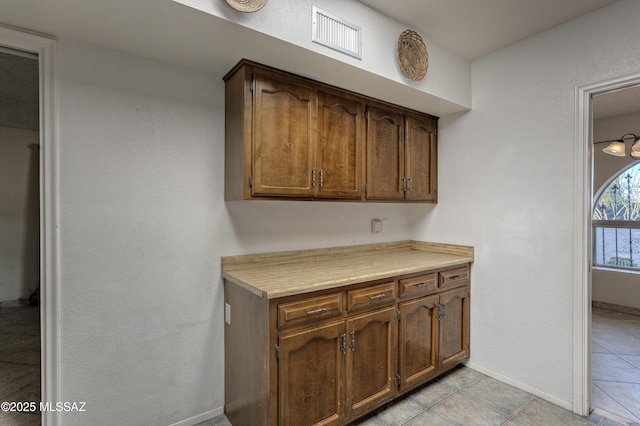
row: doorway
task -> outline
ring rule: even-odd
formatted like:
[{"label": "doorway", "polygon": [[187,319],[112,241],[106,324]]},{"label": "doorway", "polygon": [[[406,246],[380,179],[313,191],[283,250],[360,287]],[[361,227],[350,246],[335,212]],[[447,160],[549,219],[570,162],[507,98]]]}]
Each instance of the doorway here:
[{"label": "doorway", "polygon": [[631,87],[640,84],[640,72],[576,87],[576,128],[574,148],[574,226],[574,264],[573,345],[574,349],[573,366],[573,411],[582,415],[588,415],[592,407],[592,258],[593,237],[592,232],[593,176],[592,164],[594,151],[593,114],[593,97]]},{"label": "doorway", "polygon": [[[38,404],[41,400],[41,355],[41,329],[39,304],[40,282],[40,201],[39,178],[40,164],[39,141],[39,67],[37,54],[2,47],[0,51],[0,212],[0,234],[3,238],[0,253],[0,346],[0,401],[28,401]],[[9,411],[0,412],[0,424],[40,424],[40,412]]]},{"label": "doorway", "polygon": [[[640,222],[637,209],[640,184],[640,163],[630,155],[632,145],[635,145],[635,135],[640,135],[640,86],[635,85],[594,95],[592,99],[594,148],[592,158],[593,177],[590,192],[594,201],[593,218],[593,267],[591,273],[592,293],[592,371],[592,397],[591,408],[597,413],[620,423],[631,422],[640,423],[640,337],[640,268],[638,260],[640,253]],[[619,152],[608,150],[612,146],[610,141],[624,137],[622,144],[615,144],[616,148],[624,148]]]},{"label": "doorway", "polygon": [[[53,404],[60,401],[59,360],[59,271],[58,170],[57,152],[55,79],[56,43],[53,39],[19,30],[0,26],[0,47],[37,56],[38,96],[38,142],[39,148],[34,147],[30,148],[38,159],[39,209],[39,290],[38,297],[40,324],[40,394],[42,402]],[[48,426],[60,424],[59,413],[54,411],[42,411],[40,417],[41,424]]]}]

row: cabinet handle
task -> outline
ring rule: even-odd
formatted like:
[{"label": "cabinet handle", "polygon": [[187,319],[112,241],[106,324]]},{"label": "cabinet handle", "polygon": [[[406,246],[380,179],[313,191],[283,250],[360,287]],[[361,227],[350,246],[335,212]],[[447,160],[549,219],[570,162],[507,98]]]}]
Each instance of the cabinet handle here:
[{"label": "cabinet handle", "polygon": [[449,276],[449,281],[458,281],[466,278],[466,275],[458,275],[450,277]]},{"label": "cabinet handle", "polygon": [[405,192],[406,190],[406,177],[403,177],[402,180],[402,191]]},{"label": "cabinet handle", "polygon": [[377,300],[381,299],[385,297],[385,293],[382,293],[377,295],[371,296],[370,295],[370,300]]},{"label": "cabinet handle", "polygon": [[353,353],[355,350],[355,330],[354,330],[350,332],[351,341],[350,344],[350,349]]},{"label": "cabinet handle", "polygon": [[316,170],[314,167],[312,170],[312,179],[311,186],[314,187],[315,187],[316,181]]},{"label": "cabinet handle", "polygon": [[422,288],[427,287],[429,283],[420,283],[422,284],[418,284],[417,287]]},{"label": "cabinet handle", "polygon": [[321,189],[323,186],[323,180],[324,174],[323,169],[320,169],[320,176],[319,185]]},{"label": "cabinet handle", "polygon": [[341,340],[341,351],[344,356],[346,353],[346,334],[344,333],[340,336]]},{"label": "cabinet handle", "polygon": [[326,307],[320,307],[315,309],[307,311],[306,314],[308,316],[328,311]]},{"label": "cabinet handle", "polygon": [[409,191],[412,191],[412,178],[408,178],[409,186],[408,184],[409,188]]}]

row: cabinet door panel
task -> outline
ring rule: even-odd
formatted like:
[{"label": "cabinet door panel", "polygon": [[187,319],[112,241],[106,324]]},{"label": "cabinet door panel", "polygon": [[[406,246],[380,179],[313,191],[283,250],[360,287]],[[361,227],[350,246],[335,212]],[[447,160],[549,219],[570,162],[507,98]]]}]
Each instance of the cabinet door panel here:
[{"label": "cabinet door panel", "polygon": [[343,347],[344,321],[339,321],[305,330],[280,337],[280,346],[279,379],[280,383],[279,398],[280,425],[331,425],[339,423],[343,417],[343,388],[344,360]]},{"label": "cabinet door panel", "polygon": [[401,319],[399,325],[399,342],[400,346],[399,355],[400,390],[404,390],[424,382],[436,373],[437,320],[436,316],[439,299],[438,294],[406,302],[400,304]]},{"label": "cabinet door panel", "polygon": [[400,200],[404,199],[403,180],[405,175],[404,126],[404,115],[390,110],[369,107],[367,125],[367,199],[379,199]]},{"label": "cabinet door panel", "polygon": [[268,73],[263,70],[264,74],[256,73],[254,89],[253,174],[252,195],[312,196],[311,177],[313,154],[313,128],[315,120],[314,93],[312,88],[283,79],[278,80],[270,78]]},{"label": "cabinet door panel", "polygon": [[468,358],[469,354],[468,350],[469,346],[469,286],[454,289],[440,294],[441,313],[440,326],[439,351],[440,365],[444,367]]},{"label": "cabinet door panel", "polygon": [[389,307],[347,320],[347,417],[349,418],[360,415],[373,407],[393,397],[395,393],[394,380],[396,360],[395,308]]},{"label": "cabinet door panel", "polygon": [[437,171],[436,169],[437,159],[436,120],[433,118],[409,114],[407,115],[406,138],[407,160],[407,187],[406,198],[410,200],[431,201],[437,201],[436,185],[437,183]]},{"label": "cabinet door panel", "polygon": [[318,197],[345,198],[360,199],[362,194],[362,155],[361,151],[362,139],[362,104],[347,97],[318,91],[317,171],[316,184]]}]

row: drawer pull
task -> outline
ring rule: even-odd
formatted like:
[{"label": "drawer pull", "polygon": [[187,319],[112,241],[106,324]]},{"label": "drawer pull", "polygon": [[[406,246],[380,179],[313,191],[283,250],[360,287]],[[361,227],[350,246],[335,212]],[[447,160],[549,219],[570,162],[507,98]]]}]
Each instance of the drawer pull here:
[{"label": "drawer pull", "polygon": [[385,293],[382,293],[377,295],[371,296],[370,295],[370,300],[379,300],[385,297],[386,296]]},{"label": "drawer pull", "polygon": [[328,311],[326,307],[320,307],[315,309],[307,311],[306,314],[308,316]]},{"label": "drawer pull", "polygon": [[466,275],[464,274],[460,275],[458,275],[450,277],[449,278],[448,280],[451,281],[459,281],[463,279],[466,279]]},{"label": "drawer pull", "polygon": [[419,284],[415,287],[423,288],[428,286],[430,284],[428,283],[422,283],[420,284]]}]

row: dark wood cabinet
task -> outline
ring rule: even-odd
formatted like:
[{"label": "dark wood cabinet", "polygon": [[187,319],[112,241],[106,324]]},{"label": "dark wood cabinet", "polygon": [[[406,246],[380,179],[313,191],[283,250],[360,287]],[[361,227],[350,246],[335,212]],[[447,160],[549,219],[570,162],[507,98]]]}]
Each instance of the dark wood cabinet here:
[{"label": "dark wood cabinet", "polygon": [[437,120],[433,117],[396,109],[367,106],[367,156],[366,160],[367,176],[367,188],[366,199],[371,200],[398,200],[432,202],[437,202]]},{"label": "dark wood cabinet", "polygon": [[355,201],[405,201],[436,202],[437,182],[437,117],[424,114],[248,61],[243,60],[225,76],[225,200],[258,199],[340,200]]},{"label": "dark wood cabinet", "polygon": [[432,295],[400,303],[399,343],[400,347],[399,358],[400,389],[404,390],[412,388],[435,376],[438,362],[436,356],[438,324],[437,309],[439,302],[439,295]]},{"label": "dark wood cabinet", "polygon": [[345,425],[464,361],[469,357],[470,290],[469,263],[456,266],[304,293],[267,300],[225,279],[225,299],[235,313],[225,327],[225,411],[232,424],[271,425]]},{"label": "dark wood cabinet", "polygon": [[345,328],[344,321],[321,325],[279,337],[279,386],[278,397],[279,401],[280,425],[337,425],[344,417],[344,387],[343,383],[344,369],[344,350]]},{"label": "dark wood cabinet", "polygon": [[315,179],[315,197],[341,199],[339,198],[362,199],[362,172],[363,106],[361,102],[354,97],[334,91],[318,90],[317,95],[318,116],[317,121],[317,137]]},{"label": "dark wood cabinet", "polygon": [[441,367],[446,368],[452,365],[456,365],[462,360],[468,359],[469,355],[469,288],[468,285],[444,292],[440,296],[440,314],[439,347],[439,363]]},{"label": "dark wood cabinet", "polygon": [[253,151],[251,192],[252,196],[309,196],[313,195],[312,177],[315,144],[313,126],[315,122],[315,91],[311,87],[261,69],[255,69],[253,73]]},{"label": "dark wood cabinet", "polygon": [[366,198],[370,200],[401,200],[405,199],[404,190],[405,162],[405,131],[404,115],[400,112],[395,110],[372,107],[367,107],[367,157],[366,161],[367,179],[367,187]]},{"label": "dark wood cabinet", "polygon": [[348,347],[346,356],[347,366],[346,372],[347,398],[347,418],[355,418],[368,412],[372,409],[393,398],[395,393],[396,349],[396,316],[394,306],[361,315],[347,321],[347,339]]},{"label": "dark wood cabinet", "polygon": [[437,202],[437,121],[432,117],[410,113],[405,115],[406,123],[406,152],[405,195],[407,200]]}]

